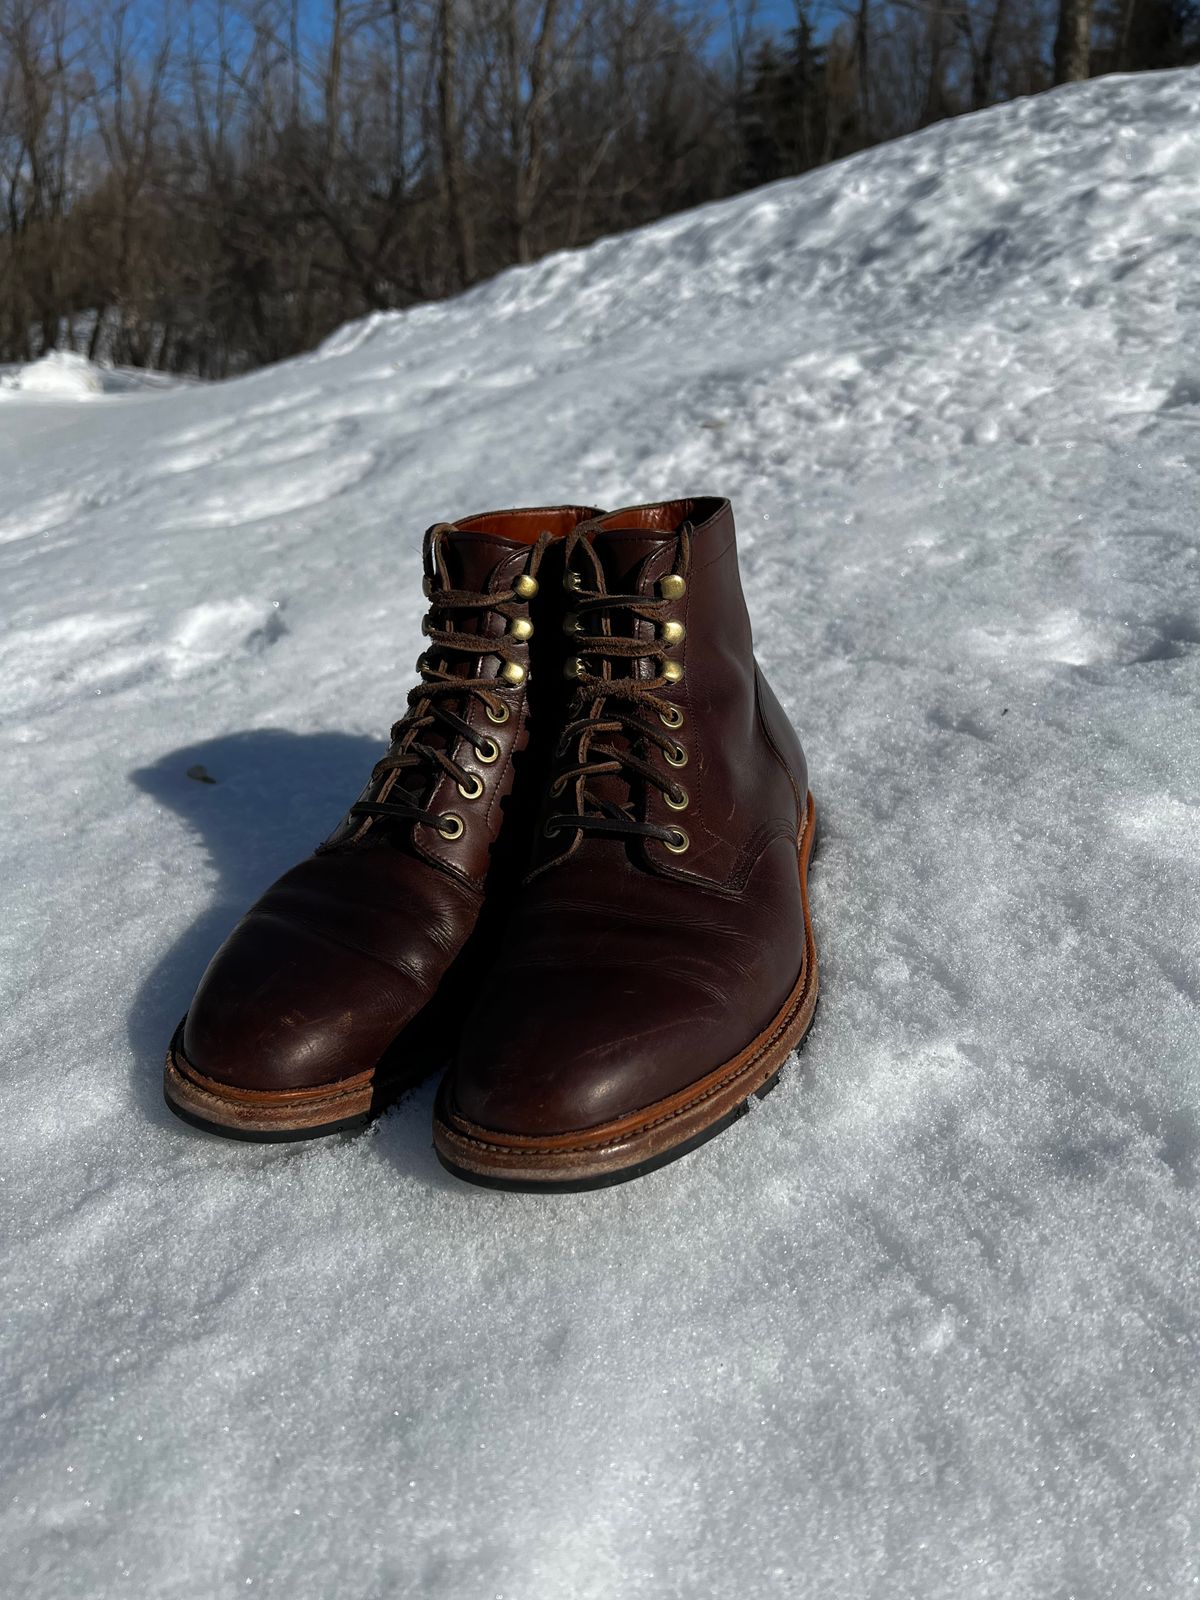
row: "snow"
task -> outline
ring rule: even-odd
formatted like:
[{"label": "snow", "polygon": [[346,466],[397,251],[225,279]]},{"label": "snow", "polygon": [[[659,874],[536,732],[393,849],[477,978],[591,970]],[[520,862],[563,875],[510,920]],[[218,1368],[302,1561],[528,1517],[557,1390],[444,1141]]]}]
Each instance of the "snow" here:
[{"label": "snow", "polygon": [[64,351],[52,351],[39,360],[17,369],[12,378],[11,387],[27,394],[42,394],[65,398],[83,398],[102,392],[104,386],[100,369],[81,355]]},{"label": "snow", "polygon": [[[533,1600],[1178,1598],[1199,1588],[1200,935],[1200,74],[1099,81],[946,125],[840,165],[507,275],[460,300],[349,326],[311,357],[225,385],[92,394],[85,376],[30,394],[30,372],[0,395],[0,722],[7,799],[0,834],[5,1271],[0,1533],[9,1592],[46,1600],[251,1595]],[[824,1001],[800,1069],[722,1140],[640,1183],[580,1197],[508,1197],[457,1185],[433,1160],[427,1088],[361,1138],[279,1149],[229,1145],[184,1130],[159,1103],[162,1050],[213,947],[256,891],[321,837],[356,791],[410,682],[419,644],[418,539],[433,519],[558,498],[612,505],[693,491],[733,496],[760,659],[805,738],[824,835],[812,882]]]},{"label": "snow", "polygon": [[69,399],[86,400],[103,393],[116,394],[139,390],[172,388],[190,381],[155,372],[95,364],[82,355],[68,350],[53,350],[37,361],[21,366],[0,366],[0,403],[17,391],[23,396],[37,395],[59,400]]}]

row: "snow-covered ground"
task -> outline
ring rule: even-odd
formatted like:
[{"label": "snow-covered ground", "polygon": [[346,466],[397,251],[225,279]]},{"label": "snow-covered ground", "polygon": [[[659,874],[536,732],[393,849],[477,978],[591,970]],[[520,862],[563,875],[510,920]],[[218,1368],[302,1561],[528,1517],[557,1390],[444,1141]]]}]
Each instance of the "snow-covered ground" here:
[{"label": "snow-covered ground", "polygon": [[[350,326],[312,357],[226,385],[95,396],[0,385],[3,1061],[4,1324],[0,1522],[5,1592],[21,1597],[511,1600],[1125,1600],[1192,1595],[1200,1584],[1200,555],[1200,73],[1105,81],[952,123],[830,169],[506,276],[459,301]],[[688,492],[732,494],[760,657],[806,740],[824,831],[813,885],[824,1002],[799,1072],[725,1138],[640,1184],[579,1197],[510,1197],[459,1186],[434,1163],[425,1090],[358,1139],[264,1150],[189,1133],[159,1103],[162,1049],[213,946],[256,891],[319,839],[360,784],[409,685],[419,644],[419,534],[434,518],[561,497],[611,504]]]},{"label": "snow-covered ground", "polygon": [[6,394],[19,393],[26,398],[32,395],[62,399],[85,399],[102,394],[128,393],[137,390],[170,388],[194,380],[174,378],[150,371],[97,365],[78,353],[55,349],[36,362],[18,366],[0,364],[0,402]]}]

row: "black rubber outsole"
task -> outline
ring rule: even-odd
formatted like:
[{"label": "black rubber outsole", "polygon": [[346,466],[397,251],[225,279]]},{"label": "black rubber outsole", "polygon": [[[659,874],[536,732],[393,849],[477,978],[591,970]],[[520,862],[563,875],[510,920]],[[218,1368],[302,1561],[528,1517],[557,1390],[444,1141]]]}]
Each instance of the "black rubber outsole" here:
[{"label": "black rubber outsole", "polygon": [[[788,1063],[784,1062],[760,1087],[721,1118],[689,1139],[654,1157],[594,1178],[539,1181],[515,1180],[477,1173],[458,1166],[445,1158],[435,1147],[435,1152],[442,1167],[456,1178],[478,1187],[501,1191],[531,1194],[579,1193],[609,1188],[634,1180],[672,1164],[703,1146],[738,1122],[749,1112],[751,1100],[763,1100],[776,1086]],[[792,1053],[800,1051],[810,1035],[819,1005],[819,996],[808,1027]]]},{"label": "black rubber outsole", "polygon": [[243,1143],[264,1144],[297,1143],[340,1133],[362,1132],[388,1108],[387,1104],[343,1119],[305,1129],[257,1130],[245,1130],[208,1120],[179,1106],[164,1092],[164,1102],[174,1115],[189,1126],[216,1137]]}]

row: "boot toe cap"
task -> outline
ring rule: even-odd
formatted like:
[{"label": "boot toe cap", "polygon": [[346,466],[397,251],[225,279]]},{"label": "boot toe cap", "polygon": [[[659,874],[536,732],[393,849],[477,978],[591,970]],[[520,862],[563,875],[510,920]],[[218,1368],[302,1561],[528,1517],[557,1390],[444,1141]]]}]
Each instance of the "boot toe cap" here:
[{"label": "boot toe cap", "polygon": [[675,884],[656,884],[654,904],[604,902],[598,888],[585,916],[564,917],[553,898],[544,910],[533,905],[509,930],[507,955],[495,967],[466,1026],[449,1087],[456,1111],[475,1126],[510,1135],[549,1136],[595,1129],[679,1095],[731,1061],[771,1022],[796,982],[803,958],[805,936],[793,844],[783,840],[771,856],[765,851],[747,892],[755,897],[752,919],[722,896]]},{"label": "boot toe cap", "polygon": [[473,927],[479,899],[435,869],[391,852],[365,851],[313,856],[272,885],[235,928],[207,968],[186,1019],[182,1044],[186,1063],[201,1075],[235,1088],[271,1092],[318,1087],[374,1070],[402,1034],[405,1049],[425,1050],[424,1028],[434,1009],[430,1004]]},{"label": "boot toe cap", "polygon": [[721,1006],[715,995],[695,986],[676,986],[670,1019],[663,1016],[660,986],[651,975],[614,974],[561,972],[548,981],[535,1006],[514,1021],[511,1013],[495,1028],[487,1020],[490,1007],[483,1007],[466,1030],[452,1079],[453,1106],[461,1116],[478,1127],[515,1135],[556,1135],[598,1127],[672,1094],[720,1064],[711,1049]]},{"label": "boot toe cap", "polygon": [[420,1003],[396,973],[384,964],[337,946],[315,931],[253,913],[240,924],[210,964],[186,1017],[182,1043],[187,1064],[208,1078],[239,1088],[274,1091],[315,1087],[371,1070]]}]

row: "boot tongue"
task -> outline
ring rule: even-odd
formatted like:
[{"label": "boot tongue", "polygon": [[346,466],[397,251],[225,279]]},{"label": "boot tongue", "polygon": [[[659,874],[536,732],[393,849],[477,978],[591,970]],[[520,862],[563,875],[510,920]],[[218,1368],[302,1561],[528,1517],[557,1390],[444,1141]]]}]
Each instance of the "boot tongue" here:
[{"label": "boot tongue", "polygon": [[[432,603],[436,608],[436,586],[485,594],[508,589],[527,561],[530,546],[494,535],[447,529],[428,544],[425,569],[434,573],[435,592]],[[485,632],[494,638],[505,632],[505,620],[494,612],[458,610],[442,616],[456,631],[467,633]],[[475,676],[477,664],[469,657],[453,652],[443,659],[444,670],[455,676]]]},{"label": "boot tongue", "polygon": [[[673,567],[677,541],[675,537],[637,528],[603,528],[593,536],[589,547],[600,579],[585,555],[577,560],[586,586],[602,586],[608,594],[655,596],[657,579]],[[588,785],[589,796],[602,808],[608,807],[628,814],[631,798],[630,781],[622,772],[593,776]],[[606,613],[613,633],[626,637],[653,638],[655,625],[619,608]],[[613,677],[653,675],[650,665],[618,656],[609,662]],[[628,744],[624,734],[605,734],[600,741],[619,749]]]},{"label": "boot tongue", "polygon": [[[656,598],[656,581],[673,567],[677,543],[675,536],[635,528],[604,528],[596,533],[590,544],[591,560],[585,555],[581,564],[584,585],[600,587],[608,594]],[[619,607],[604,613],[613,633],[626,637],[653,638],[655,630],[653,623]],[[626,676],[632,671],[642,676],[649,675],[649,667],[615,657],[610,664],[612,676]]]},{"label": "boot tongue", "polygon": [[642,570],[651,559],[667,550],[673,552],[676,540],[672,537],[657,535],[641,529],[604,528],[594,536],[591,546],[604,578],[604,588],[611,593],[639,593],[642,585]]},{"label": "boot tongue", "polygon": [[510,586],[508,581],[493,582],[493,575],[505,578],[496,572],[500,564],[516,557],[528,557],[530,546],[494,535],[448,529],[443,532],[438,542],[450,588],[487,593],[494,589]]},{"label": "boot tongue", "polygon": [[[528,561],[531,547],[521,542],[442,526],[426,536],[424,555],[425,574],[432,577],[431,609],[437,614],[437,588],[489,594],[509,589]],[[460,633],[501,637],[506,631],[506,619],[498,613],[481,607],[440,613],[439,624]],[[425,654],[448,676],[470,678],[478,676],[494,677],[499,665],[498,658],[484,655],[481,669],[479,657],[455,650],[442,653],[431,645]],[[430,774],[424,767],[401,770],[395,781],[396,792],[403,790],[416,801],[429,788]],[[421,732],[421,742],[445,750],[457,739],[452,730],[436,723]],[[465,712],[461,697],[456,695],[441,699],[439,704],[460,715]]]}]

